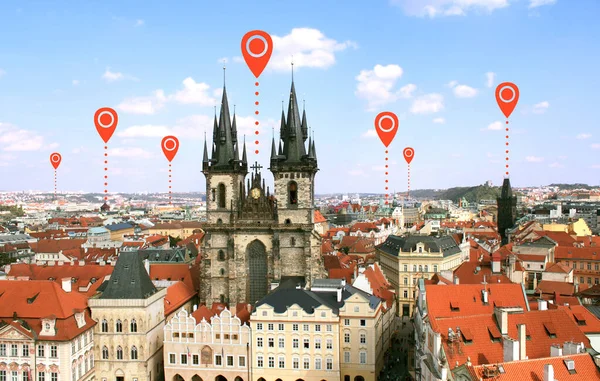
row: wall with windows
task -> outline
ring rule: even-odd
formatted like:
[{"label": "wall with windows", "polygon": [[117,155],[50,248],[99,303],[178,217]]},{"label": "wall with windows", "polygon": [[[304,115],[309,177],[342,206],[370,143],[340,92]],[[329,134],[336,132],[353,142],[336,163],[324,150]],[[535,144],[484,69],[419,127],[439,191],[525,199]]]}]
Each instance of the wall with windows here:
[{"label": "wall with windows", "polygon": [[314,309],[313,313],[308,313],[295,304],[282,313],[276,313],[272,307],[267,304],[263,304],[252,313],[252,380],[256,381],[261,377],[266,380],[292,380],[301,379],[306,381],[335,380],[340,380],[339,345],[339,319],[330,308],[322,305]]},{"label": "wall with windows", "polygon": [[113,381],[118,377],[125,377],[125,381],[155,381],[163,371],[163,330],[165,322],[164,307],[165,288],[158,291],[147,299],[134,300],[130,299],[100,299],[90,298],[89,303],[93,316],[97,323],[94,332],[94,352],[96,376],[96,381]]},{"label": "wall with windows", "polygon": [[183,379],[185,381],[196,379],[200,376],[204,380],[214,380],[220,375],[232,381],[238,377],[248,381],[250,349],[250,328],[228,310],[224,309],[219,316],[214,317],[209,321],[204,320],[199,322],[185,311],[181,311],[164,326],[164,350],[165,380]]}]

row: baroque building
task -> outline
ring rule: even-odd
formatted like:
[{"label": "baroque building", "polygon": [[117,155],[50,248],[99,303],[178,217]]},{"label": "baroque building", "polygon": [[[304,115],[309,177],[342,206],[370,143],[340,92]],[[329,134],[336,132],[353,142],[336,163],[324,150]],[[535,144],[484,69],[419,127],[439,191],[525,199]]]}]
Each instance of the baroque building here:
[{"label": "baroque building", "polygon": [[210,158],[205,141],[202,170],[206,178],[207,220],[204,226],[205,234],[200,275],[200,302],[206,304],[217,302],[224,303],[255,302],[263,298],[271,289],[287,279],[301,280],[309,284],[312,279],[325,277],[325,272],[320,254],[321,237],[314,229],[314,178],[318,170],[314,139],[309,139],[306,112],[300,117],[294,84],[292,80],[287,117],[282,109],[279,143],[273,138],[271,150],[270,169],[274,178],[274,194],[266,185],[258,162],[251,166],[251,176],[247,180],[248,164],[245,143],[243,145],[241,159],[235,113],[231,119],[226,90],[224,86],[219,119],[215,116]]}]

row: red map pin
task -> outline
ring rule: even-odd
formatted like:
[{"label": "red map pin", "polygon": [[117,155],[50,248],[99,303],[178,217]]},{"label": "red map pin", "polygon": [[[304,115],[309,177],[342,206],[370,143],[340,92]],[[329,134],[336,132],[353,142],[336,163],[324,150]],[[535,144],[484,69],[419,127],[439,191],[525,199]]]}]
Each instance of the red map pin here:
[{"label": "red map pin", "polygon": [[508,118],[514,110],[518,102],[519,98],[519,91],[518,87],[514,84],[509,82],[505,82],[498,85],[495,93],[497,102],[500,108],[504,115]]},{"label": "red map pin", "polygon": [[394,113],[390,112],[380,112],[375,119],[375,128],[378,135],[383,144],[387,147],[391,144],[397,132],[399,123],[398,118]]},{"label": "red map pin", "polygon": [[406,147],[403,152],[404,157],[407,163],[410,164],[414,157],[414,149],[410,147]]},{"label": "red map pin", "polygon": [[168,160],[170,162],[172,161],[177,153],[179,147],[179,143],[178,139],[174,136],[167,136],[162,139],[161,145],[163,152],[165,156]]},{"label": "red map pin", "polygon": [[58,168],[61,162],[62,158],[60,154],[58,153],[52,153],[50,156],[50,161],[55,170]]},{"label": "red map pin", "polygon": [[94,116],[94,122],[97,130],[99,134],[105,143],[108,143],[116,128],[118,123],[118,116],[116,111],[111,108],[105,107],[97,110]]},{"label": "red map pin", "polygon": [[269,34],[260,30],[254,30],[245,34],[241,42],[241,48],[244,59],[250,69],[256,78],[258,78],[269,62],[273,49],[273,45],[272,40]]}]

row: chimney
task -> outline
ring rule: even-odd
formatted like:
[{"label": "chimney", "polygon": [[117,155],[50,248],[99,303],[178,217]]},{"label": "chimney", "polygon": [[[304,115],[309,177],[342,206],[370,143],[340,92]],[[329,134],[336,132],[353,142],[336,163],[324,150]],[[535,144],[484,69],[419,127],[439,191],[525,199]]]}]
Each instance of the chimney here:
[{"label": "chimney", "polygon": [[551,353],[551,357],[558,357],[563,356],[563,351],[560,345],[561,344],[552,344],[550,348]]},{"label": "chimney", "polygon": [[495,311],[495,315],[497,320],[499,323],[500,333],[503,335],[508,335],[508,312],[504,309],[497,308]]},{"label": "chimney", "polygon": [[554,370],[552,365],[550,364],[545,364],[544,367],[544,381],[555,381],[554,378]]},{"label": "chimney", "polygon": [[519,324],[517,325],[518,333],[519,351],[520,355],[519,360],[523,360],[527,359],[526,352],[526,325],[524,324]]},{"label": "chimney", "polygon": [[62,288],[65,292],[69,293],[72,291],[72,287],[71,278],[62,278]]},{"label": "chimney", "polygon": [[85,261],[84,260],[80,260],[79,262],[79,266],[84,266],[85,265]]},{"label": "chimney", "polygon": [[342,301],[342,290],[344,290],[340,287],[341,288],[337,288],[337,301],[338,303]]},{"label": "chimney", "polygon": [[504,337],[503,342],[503,362],[507,362],[516,361],[519,359],[519,342],[508,337]]},{"label": "chimney", "polygon": [[546,300],[539,299],[538,302],[538,310],[543,311],[547,310],[548,308],[547,304],[548,304]]},{"label": "chimney", "polygon": [[194,313],[197,309],[198,305],[194,304],[196,305],[193,305],[193,311]]},{"label": "chimney", "polygon": [[575,364],[574,360],[570,359],[565,359],[563,360],[565,365],[570,372],[573,371],[575,371]]},{"label": "chimney", "polygon": [[484,289],[484,290],[480,291],[482,292],[482,298],[483,304],[488,304],[488,291]]},{"label": "chimney", "polygon": [[150,264],[149,259],[145,259],[144,262],[144,266],[148,274],[150,275]]},{"label": "chimney", "polygon": [[572,342],[565,342],[563,348],[563,354],[566,355],[576,354],[581,353],[579,344]]},{"label": "chimney", "polygon": [[455,275],[454,278],[454,284],[457,285],[459,284],[459,277]]}]

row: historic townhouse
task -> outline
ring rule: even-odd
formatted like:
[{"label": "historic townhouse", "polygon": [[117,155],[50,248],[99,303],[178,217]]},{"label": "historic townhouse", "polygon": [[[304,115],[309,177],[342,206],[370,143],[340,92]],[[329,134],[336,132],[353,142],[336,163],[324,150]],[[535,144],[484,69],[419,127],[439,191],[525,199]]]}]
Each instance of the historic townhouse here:
[{"label": "historic townhouse", "polygon": [[250,356],[250,328],[247,323],[249,316],[249,310],[242,305],[239,309],[237,315],[225,307],[219,311],[216,307],[210,310],[206,306],[202,306],[190,315],[185,310],[181,311],[166,324],[164,330],[164,350],[165,380],[171,381],[208,380],[220,380],[224,379],[233,381],[248,380],[250,376],[249,360]]},{"label": "historic townhouse", "polygon": [[94,379],[93,329],[95,323],[91,318],[84,295],[71,291],[71,281],[68,277],[63,283],[63,288],[53,281],[0,281],[0,381],[88,381]]},{"label": "historic townhouse", "polygon": [[151,381],[160,380],[163,372],[163,329],[165,321],[164,300],[167,291],[166,287],[158,289],[153,285],[138,252],[121,252],[109,281],[100,289],[101,293],[89,299],[89,305],[97,325],[95,331],[96,378],[100,381]]}]

